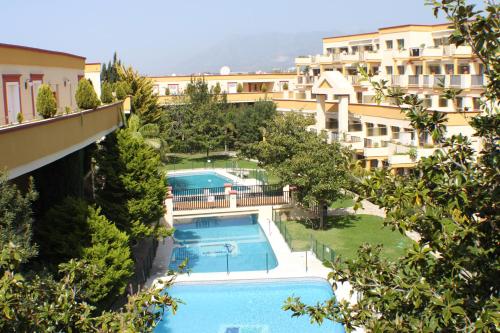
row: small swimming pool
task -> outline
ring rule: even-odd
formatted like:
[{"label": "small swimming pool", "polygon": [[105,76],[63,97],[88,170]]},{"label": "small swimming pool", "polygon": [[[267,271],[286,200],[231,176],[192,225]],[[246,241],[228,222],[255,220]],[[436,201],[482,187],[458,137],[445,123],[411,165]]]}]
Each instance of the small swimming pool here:
[{"label": "small swimming pool", "polygon": [[345,328],[340,324],[326,321],[320,326],[316,324],[311,324],[307,316],[292,318],[291,313],[282,310],[283,302],[290,296],[300,296],[303,301],[308,304],[315,304],[330,299],[333,295],[330,285],[324,280],[319,279],[315,280],[275,280],[244,282],[227,282],[200,284],[175,284],[168,292],[173,296],[182,300],[185,304],[180,304],[176,315],[168,314],[155,329],[154,333],[185,333],[189,332],[204,333],[343,333]]},{"label": "small swimming pool", "polygon": [[224,187],[224,184],[228,183],[233,184],[234,182],[230,179],[216,172],[212,171],[202,171],[204,172],[181,173],[169,174],[167,178],[168,183],[173,189],[174,193],[185,190],[190,189],[201,188],[205,188]]},{"label": "small swimming pool", "polygon": [[174,236],[174,246],[169,267],[171,269],[177,270],[179,266],[184,260],[188,259],[188,269],[192,272],[222,272],[266,270],[277,267],[277,260],[265,234],[258,223],[256,214],[248,215],[220,217],[204,217],[186,220],[182,223],[174,222],[175,231]]}]

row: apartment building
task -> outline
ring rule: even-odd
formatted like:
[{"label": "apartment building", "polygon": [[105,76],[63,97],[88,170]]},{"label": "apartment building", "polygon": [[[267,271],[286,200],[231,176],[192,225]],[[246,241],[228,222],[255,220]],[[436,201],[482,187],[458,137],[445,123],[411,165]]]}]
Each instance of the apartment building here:
[{"label": "apartment building", "polygon": [[[358,68],[363,67],[375,81],[386,80],[389,86],[401,88],[405,92],[419,95],[430,109],[439,112],[445,112],[448,120],[446,136],[461,133],[472,138],[473,130],[468,124],[469,119],[479,113],[481,94],[484,90],[484,67],[468,46],[457,47],[448,41],[452,31],[447,24],[433,25],[410,25],[382,28],[376,32],[323,38],[323,55],[296,57],[297,88],[288,93],[288,98],[274,98],[280,112],[300,112],[314,116],[317,122],[310,130],[325,131],[330,141],[338,141],[354,150],[366,168],[386,167],[396,172],[408,172],[420,158],[428,156],[441,147],[433,142],[428,132],[418,136],[411,127],[409,119],[389,100],[377,105],[374,100],[374,92],[370,83],[360,79]],[[455,102],[440,98],[443,88],[463,89]],[[474,147],[478,150],[481,144],[473,138]]]},{"label": "apartment building", "polygon": [[86,63],[85,66],[84,77],[91,82],[93,87],[96,92],[97,95],[100,99],[101,93],[101,64],[99,63]]},{"label": "apartment building", "polygon": [[79,56],[66,53],[8,44],[0,44],[0,77],[1,81],[0,98],[0,125],[14,124],[18,122],[18,114],[22,113],[24,121],[28,121],[39,118],[36,109],[36,100],[39,87],[44,83],[50,86],[56,99],[59,113],[63,113],[66,107],[76,110],[76,102],[74,96],[78,82],[84,75],[85,58]]},{"label": "apartment building", "polygon": [[[86,68],[91,80],[96,78],[99,70],[95,64],[86,67],[84,57],[61,52],[0,43],[0,169],[7,174],[8,179],[24,178],[20,183],[26,183],[27,176],[34,171],[81,150],[122,126],[124,117],[122,113],[130,110],[130,98],[89,110],[78,110],[75,98],[78,81],[83,78]],[[36,105],[38,90],[43,83],[50,86],[57,102],[57,114],[53,118],[43,119],[37,114]],[[22,113],[23,117],[17,117]]]},{"label": "apartment building", "polygon": [[167,103],[172,100],[177,96],[183,95],[185,90],[192,79],[204,79],[210,89],[215,88],[218,84],[222,93],[227,93],[228,102],[238,103],[239,102],[254,102],[260,99],[269,99],[279,95],[286,91],[295,89],[296,82],[297,78],[295,73],[233,73],[216,75],[212,74],[181,76],[168,76],[150,77],[154,83],[154,90],[160,97],[160,102]]},{"label": "apartment building", "polygon": [[[452,31],[446,23],[436,25],[409,25],[381,28],[375,32],[345,36],[329,37],[323,39],[323,54],[296,58],[299,97],[310,98],[312,86],[323,72],[336,70],[341,72],[355,88],[355,99],[357,103],[373,103],[373,91],[368,82],[362,82],[357,74],[360,65],[377,80],[384,79],[393,87],[399,87],[405,91],[416,94],[425,99],[427,106],[440,111],[478,111],[480,98],[484,83],[484,67],[468,46],[455,46],[448,41]],[[439,97],[442,86],[463,89],[455,104]]]}]

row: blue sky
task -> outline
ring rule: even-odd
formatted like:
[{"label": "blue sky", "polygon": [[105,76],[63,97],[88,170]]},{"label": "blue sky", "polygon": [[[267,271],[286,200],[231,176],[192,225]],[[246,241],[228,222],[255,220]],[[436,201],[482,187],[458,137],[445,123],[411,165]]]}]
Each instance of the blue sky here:
[{"label": "blue sky", "polygon": [[[0,0],[2,16],[0,23],[0,42],[23,45],[70,52],[87,57],[88,62],[106,62],[116,50],[122,60],[147,74],[187,73],[214,69],[221,65],[221,61],[235,70],[255,69],[247,63],[253,58],[259,58],[254,66],[265,66],[265,57],[283,62],[283,66],[289,66],[293,52],[318,53],[321,47],[321,36],[367,32],[379,27],[411,23],[423,24],[440,22],[433,17],[431,8],[424,5],[425,0],[198,0],[88,0],[82,1],[60,0],[26,0],[22,1]],[[275,41],[280,39],[291,41],[282,45],[283,55],[279,54]],[[258,49],[275,46],[272,55]],[[231,58],[231,50],[239,51],[239,57]],[[227,45],[227,50],[220,52],[221,46]],[[245,44],[247,40],[253,42],[252,47]],[[242,61],[240,57],[246,57],[248,61]],[[472,0],[477,4],[481,0]]]}]

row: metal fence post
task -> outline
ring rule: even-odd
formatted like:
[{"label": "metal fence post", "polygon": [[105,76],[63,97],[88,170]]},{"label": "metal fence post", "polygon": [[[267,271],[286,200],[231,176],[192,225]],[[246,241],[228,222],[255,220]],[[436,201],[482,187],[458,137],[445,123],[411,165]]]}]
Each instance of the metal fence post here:
[{"label": "metal fence post", "polygon": [[229,274],[229,255],[230,254],[226,253],[226,269],[228,276]]},{"label": "metal fence post", "polygon": [[268,254],[266,251],[266,272],[269,273],[268,258]]},{"label": "metal fence post", "polygon": [[308,256],[307,252],[309,251],[306,250],[305,254],[306,252],[306,262],[305,260],[306,264],[306,273],[308,270]]}]

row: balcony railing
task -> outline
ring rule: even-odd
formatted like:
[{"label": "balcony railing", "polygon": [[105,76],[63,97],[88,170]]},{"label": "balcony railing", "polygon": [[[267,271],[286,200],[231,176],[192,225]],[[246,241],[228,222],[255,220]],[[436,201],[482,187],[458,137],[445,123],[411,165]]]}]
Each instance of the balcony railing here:
[{"label": "balcony railing", "polygon": [[414,86],[418,86],[419,84],[419,75],[409,75],[408,78],[408,85]]},{"label": "balcony railing", "polygon": [[484,85],[484,76],[482,75],[472,75],[471,78],[471,86],[474,87],[483,87]]},{"label": "balcony railing", "polygon": [[364,147],[367,148],[381,148],[388,147],[389,143],[388,141],[377,141],[370,139],[365,138],[364,141]]},{"label": "balcony railing", "polygon": [[439,87],[445,84],[445,75],[434,75],[434,80],[433,87]]},{"label": "balcony railing", "polygon": [[458,88],[462,86],[462,79],[461,75],[450,75],[450,86],[453,87],[458,87]]}]

